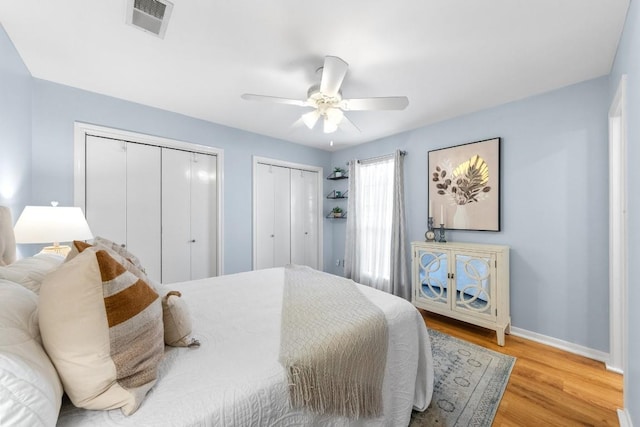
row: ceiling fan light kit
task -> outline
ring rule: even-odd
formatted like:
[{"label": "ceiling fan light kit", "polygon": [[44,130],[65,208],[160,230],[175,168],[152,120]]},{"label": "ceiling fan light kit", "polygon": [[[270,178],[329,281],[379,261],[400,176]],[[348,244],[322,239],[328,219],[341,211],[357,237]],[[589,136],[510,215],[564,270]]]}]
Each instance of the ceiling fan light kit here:
[{"label": "ceiling fan light kit", "polygon": [[242,98],[246,100],[269,102],[315,108],[311,111],[301,115],[301,120],[309,129],[313,129],[321,117],[323,120],[323,133],[334,133],[341,124],[348,124],[349,128],[359,130],[345,115],[344,111],[398,110],[404,110],[409,104],[408,98],[403,96],[350,99],[343,99],[340,89],[348,69],[348,64],[340,58],[333,56],[325,56],[324,65],[318,71],[323,71],[320,83],[310,87],[307,92],[307,100],[297,100],[285,98],[252,94],[243,94]]}]

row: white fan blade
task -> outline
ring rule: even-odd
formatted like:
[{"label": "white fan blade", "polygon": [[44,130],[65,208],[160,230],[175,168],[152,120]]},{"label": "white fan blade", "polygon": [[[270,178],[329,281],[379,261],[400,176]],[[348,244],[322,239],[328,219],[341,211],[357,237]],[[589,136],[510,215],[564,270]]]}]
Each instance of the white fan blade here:
[{"label": "white fan blade", "polygon": [[327,96],[335,96],[338,92],[340,88],[348,69],[348,64],[340,58],[333,56],[326,56],[325,58],[320,86],[320,92]]},{"label": "white fan blade", "polygon": [[409,102],[408,98],[403,96],[398,97],[380,97],[356,99],[343,99],[340,105],[343,110],[347,111],[370,110],[403,110],[408,106]]},{"label": "white fan blade", "polygon": [[300,106],[304,107],[309,106],[308,102],[305,100],[297,100],[285,98],[269,96],[253,94],[244,94],[240,97],[245,100],[276,103],[291,105]]}]

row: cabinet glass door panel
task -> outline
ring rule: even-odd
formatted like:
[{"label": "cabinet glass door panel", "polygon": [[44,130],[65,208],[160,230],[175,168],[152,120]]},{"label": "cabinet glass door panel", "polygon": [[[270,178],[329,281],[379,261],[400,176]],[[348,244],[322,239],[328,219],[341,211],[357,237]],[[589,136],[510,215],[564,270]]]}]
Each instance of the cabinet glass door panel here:
[{"label": "cabinet glass door panel", "polygon": [[420,250],[418,253],[419,267],[418,277],[420,285],[418,288],[418,293],[417,298],[427,299],[433,302],[437,302],[447,304],[448,277],[448,261],[446,253],[438,252],[432,252]]},{"label": "cabinet glass door panel", "polygon": [[493,265],[492,257],[481,256],[465,254],[456,254],[455,257],[456,309],[461,309],[481,313],[491,314],[491,308],[494,304],[491,286],[492,265]]}]

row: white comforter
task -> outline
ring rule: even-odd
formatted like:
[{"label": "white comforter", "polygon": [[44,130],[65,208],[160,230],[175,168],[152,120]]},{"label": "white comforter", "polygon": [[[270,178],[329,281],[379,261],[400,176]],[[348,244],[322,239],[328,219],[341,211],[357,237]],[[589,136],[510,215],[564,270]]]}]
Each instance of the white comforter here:
[{"label": "white comforter", "polygon": [[91,411],[75,408],[68,401],[62,405],[58,426],[294,426],[306,425],[356,426],[408,426],[412,407],[423,411],[430,403],[433,387],[433,370],[430,342],[424,322],[418,311],[408,302],[368,287],[359,286],[362,292],[384,311],[388,323],[389,343],[383,390],[384,394],[384,417],[357,421],[290,410],[285,371],[278,361],[280,341],[280,318],[284,277],[283,268],[276,268],[170,285],[168,290],[179,290],[189,306],[193,320],[193,336],[202,342],[199,348],[167,348],[160,370],[158,381],[137,412],[127,418],[120,410],[104,411]]}]

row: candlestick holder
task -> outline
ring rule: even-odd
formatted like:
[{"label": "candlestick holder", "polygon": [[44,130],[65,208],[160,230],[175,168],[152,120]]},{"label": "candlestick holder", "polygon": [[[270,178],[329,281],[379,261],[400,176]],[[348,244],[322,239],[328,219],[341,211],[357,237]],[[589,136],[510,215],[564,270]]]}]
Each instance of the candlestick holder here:
[{"label": "candlestick holder", "polygon": [[444,224],[440,224],[439,233],[439,237],[438,242],[442,243],[446,243],[445,237],[445,233]]}]

